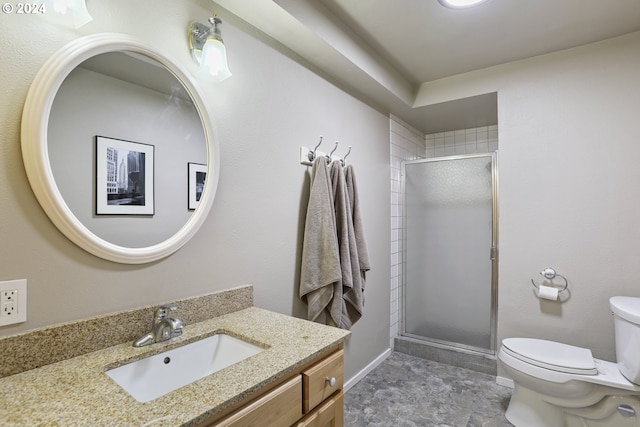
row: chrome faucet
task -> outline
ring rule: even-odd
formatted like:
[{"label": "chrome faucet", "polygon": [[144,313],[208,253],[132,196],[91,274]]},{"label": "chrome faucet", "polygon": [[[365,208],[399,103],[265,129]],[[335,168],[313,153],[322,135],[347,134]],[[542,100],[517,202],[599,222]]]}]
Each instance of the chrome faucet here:
[{"label": "chrome faucet", "polygon": [[177,310],[176,304],[172,304],[168,305],[163,305],[157,308],[155,312],[151,332],[148,333],[135,340],[133,344],[134,347],[141,347],[155,343],[162,342],[181,335],[183,331],[184,323],[179,319],[168,316],[168,312]]}]

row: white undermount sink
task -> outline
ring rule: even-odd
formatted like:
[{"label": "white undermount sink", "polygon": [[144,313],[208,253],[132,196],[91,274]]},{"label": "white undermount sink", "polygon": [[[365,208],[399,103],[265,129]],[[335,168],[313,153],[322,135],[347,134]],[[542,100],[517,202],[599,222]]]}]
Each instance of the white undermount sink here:
[{"label": "white undermount sink", "polygon": [[259,346],[223,333],[219,333],[177,348],[158,354],[106,371],[107,375],[139,402],[148,402],[195,381],[241,361],[264,350]]}]

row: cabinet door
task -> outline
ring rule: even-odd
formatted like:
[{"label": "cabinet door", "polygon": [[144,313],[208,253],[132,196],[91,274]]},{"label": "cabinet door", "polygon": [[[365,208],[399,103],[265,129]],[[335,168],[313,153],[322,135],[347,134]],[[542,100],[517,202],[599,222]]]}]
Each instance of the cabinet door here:
[{"label": "cabinet door", "polygon": [[343,427],[344,422],[343,419],[344,414],[343,403],[343,393],[341,392],[323,403],[315,410],[294,426],[297,427]]},{"label": "cabinet door", "polygon": [[303,404],[303,413],[307,413],[313,409],[327,398],[336,392],[342,389],[344,380],[343,367],[343,350],[340,350],[308,369],[302,373],[304,395]]},{"label": "cabinet door", "polygon": [[300,375],[296,375],[295,377],[287,382],[248,405],[224,420],[214,425],[218,427],[276,427],[289,426],[293,424],[302,417],[302,388]]}]

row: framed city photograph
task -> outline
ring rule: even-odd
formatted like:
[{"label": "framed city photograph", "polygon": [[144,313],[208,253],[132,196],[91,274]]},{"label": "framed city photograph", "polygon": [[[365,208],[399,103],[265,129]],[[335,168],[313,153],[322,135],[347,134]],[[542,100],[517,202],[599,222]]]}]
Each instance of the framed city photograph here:
[{"label": "framed city photograph", "polygon": [[188,163],[188,210],[195,210],[199,203],[204,187],[206,177],[207,165],[195,163]]},{"label": "framed city photograph", "polygon": [[146,144],[116,139],[96,135],[96,215],[154,215],[154,146]]}]

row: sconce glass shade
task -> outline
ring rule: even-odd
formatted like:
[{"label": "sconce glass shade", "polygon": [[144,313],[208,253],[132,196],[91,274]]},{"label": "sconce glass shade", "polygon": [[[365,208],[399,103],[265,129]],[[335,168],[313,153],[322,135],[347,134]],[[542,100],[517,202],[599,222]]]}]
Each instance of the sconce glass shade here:
[{"label": "sconce glass shade", "polygon": [[192,22],[189,27],[188,35],[189,39],[189,47],[195,61],[200,64],[200,68],[215,80],[219,82],[224,80],[232,75],[229,69],[227,60],[226,49],[223,42],[219,26],[223,22],[218,18],[214,16],[208,19],[212,27],[196,22]]},{"label": "sconce glass shade", "polygon": [[229,69],[227,60],[226,49],[222,41],[217,39],[215,36],[209,35],[203,47],[200,62],[200,67],[207,72],[217,81],[222,81],[231,76],[232,74]]},{"label": "sconce glass shade", "polygon": [[46,11],[43,15],[46,19],[53,23],[76,29],[88,23],[93,19],[87,9],[85,0],[45,0]]}]

